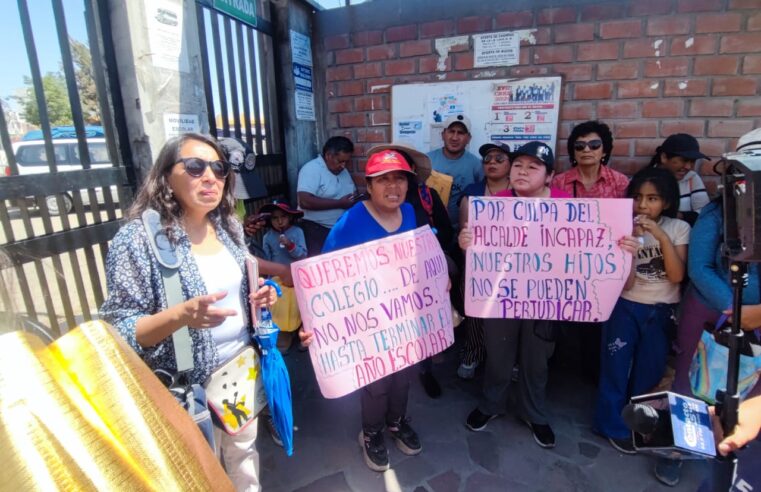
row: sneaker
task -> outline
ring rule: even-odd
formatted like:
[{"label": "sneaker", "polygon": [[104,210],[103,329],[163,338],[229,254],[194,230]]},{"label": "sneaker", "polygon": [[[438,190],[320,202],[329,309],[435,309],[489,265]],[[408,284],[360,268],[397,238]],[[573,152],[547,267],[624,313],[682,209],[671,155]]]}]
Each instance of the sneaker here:
[{"label": "sneaker", "polygon": [[388,452],[386,448],[382,432],[366,433],[360,430],[359,437],[359,444],[362,448],[365,464],[372,470],[378,472],[382,472],[389,469]]},{"label": "sneaker", "polygon": [[440,397],[442,393],[441,387],[436,379],[433,375],[431,371],[426,371],[419,374],[421,382],[427,395],[431,398],[435,399]]},{"label": "sneaker", "polygon": [[274,443],[280,447],[283,447],[283,442],[276,428],[272,417],[269,413],[264,416],[264,422],[267,429]]},{"label": "sneaker", "polygon": [[612,447],[621,453],[626,454],[632,455],[636,454],[636,449],[635,449],[631,438],[625,438],[619,439],[608,437],[608,440]]},{"label": "sneaker", "polygon": [[674,487],[679,483],[681,476],[681,469],[683,462],[680,460],[675,460],[662,457],[659,457],[656,462],[654,469],[654,474],[659,481],[668,486]]},{"label": "sneaker", "polygon": [[497,417],[499,415],[489,415],[482,413],[477,407],[469,414],[465,423],[466,427],[472,431],[481,431],[486,427],[487,423]]},{"label": "sneaker", "polygon": [[401,418],[395,423],[389,424],[388,429],[398,449],[403,453],[410,456],[419,454],[422,451],[422,447],[417,434],[411,427],[407,418]]},{"label": "sneaker", "polygon": [[532,432],[534,440],[541,448],[554,448],[556,443],[555,435],[551,427],[546,424],[538,424],[527,421],[524,421]]},{"label": "sneaker", "polygon": [[462,379],[468,380],[473,378],[475,374],[475,370],[478,366],[478,362],[474,362],[469,364],[464,362],[462,362],[457,370],[457,375]]}]

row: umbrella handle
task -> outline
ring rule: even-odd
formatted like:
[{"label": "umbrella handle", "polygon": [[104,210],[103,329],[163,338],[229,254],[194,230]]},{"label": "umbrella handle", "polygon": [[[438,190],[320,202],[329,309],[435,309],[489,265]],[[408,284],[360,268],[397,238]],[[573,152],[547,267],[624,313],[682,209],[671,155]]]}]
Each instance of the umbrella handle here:
[{"label": "umbrella handle", "polygon": [[263,284],[265,286],[270,286],[275,289],[276,293],[278,297],[282,297],[282,291],[278,283],[273,280],[269,279],[266,279]]}]

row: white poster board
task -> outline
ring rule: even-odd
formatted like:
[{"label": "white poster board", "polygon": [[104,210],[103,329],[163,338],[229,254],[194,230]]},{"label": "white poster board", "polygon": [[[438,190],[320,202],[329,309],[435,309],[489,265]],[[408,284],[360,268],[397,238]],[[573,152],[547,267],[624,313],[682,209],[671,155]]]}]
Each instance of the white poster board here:
[{"label": "white poster board", "polygon": [[479,146],[487,142],[506,143],[513,149],[529,141],[536,140],[544,142],[555,149],[557,139],[561,85],[561,76],[503,79],[393,85],[392,90],[392,137],[394,141],[407,143],[424,152],[442,147],[441,133],[444,121],[448,116],[461,113],[470,118],[473,127],[469,151],[476,153]]}]

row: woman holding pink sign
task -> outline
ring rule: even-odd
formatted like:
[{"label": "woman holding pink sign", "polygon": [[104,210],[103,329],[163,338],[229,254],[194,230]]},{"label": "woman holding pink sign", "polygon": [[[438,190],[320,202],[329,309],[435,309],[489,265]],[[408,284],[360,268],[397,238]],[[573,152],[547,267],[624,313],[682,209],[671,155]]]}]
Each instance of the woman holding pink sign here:
[{"label": "woman holding pink sign", "polygon": [[[546,385],[548,377],[548,361],[552,354],[555,346],[552,322],[548,320],[508,319],[483,319],[486,353],[486,358],[483,390],[479,405],[468,415],[465,426],[472,431],[484,430],[489,421],[505,413],[513,366],[520,358],[520,368],[518,383],[518,406],[519,416],[531,430],[535,441],[543,448],[555,447],[555,435],[549,423],[546,401]],[[552,150],[544,143],[533,141],[524,145],[511,154],[512,165],[510,171],[511,189],[496,193],[495,196],[533,198],[570,198],[569,194],[562,190],[549,187],[553,176],[554,158]],[[472,231],[464,226],[459,235],[459,246],[465,251],[472,243]]]},{"label": "woman holding pink sign", "polygon": [[[326,253],[416,229],[416,218],[414,209],[405,199],[408,188],[408,176],[414,174],[405,158],[390,145],[381,150],[371,154],[365,168],[365,174],[369,199],[356,204],[344,213],[331,230],[324,244],[322,252]],[[392,374],[361,388],[362,429],[359,434],[359,443],[362,448],[365,462],[371,470],[380,472],[389,469],[388,453],[382,431],[387,428],[400,451],[407,455],[418,455],[422,449],[417,433],[411,428],[406,415],[410,376],[408,368]]]}]

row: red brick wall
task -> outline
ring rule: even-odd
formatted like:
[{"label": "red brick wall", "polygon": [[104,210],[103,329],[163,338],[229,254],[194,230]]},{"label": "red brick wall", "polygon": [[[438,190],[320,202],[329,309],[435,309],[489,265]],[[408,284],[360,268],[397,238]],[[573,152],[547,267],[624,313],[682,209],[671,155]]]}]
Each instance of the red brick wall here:
[{"label": "red brick wall", "polygon": [[[390,140],[390,86],[395,84],[559,74],[564,77],[558,147],[562,165],[567,166],[565,139],[576,122],[597,118],[611,125],[615,139],[613,167],[630,174],[646,163],[656,147],[669,133],[686,132],[697,137],[705,153],[715,157],[734,148],[736,138],[761,124],[761,0],[642,0],[595,3],[566,1],[567,6],[497,11],[490,15],[445,18],[448,0],[442,0],[433,20],[416,20],[404,15],[404,19],[364,30],[347,23],[342,34],[334,31],[316,41],[316,53],[321,59],[325,76],[326,135],[344,134],[357,144],[357,172],[363,170],[365,149],[373,144]],[[512,29],[534,29],[535,44],[522,43],[520,66],[474,69],[472,48],[464,47],[450,51],[444,71],[438,71],[434,42],[436,38]],[[701,171],[710,173],[710,164]]]}]

